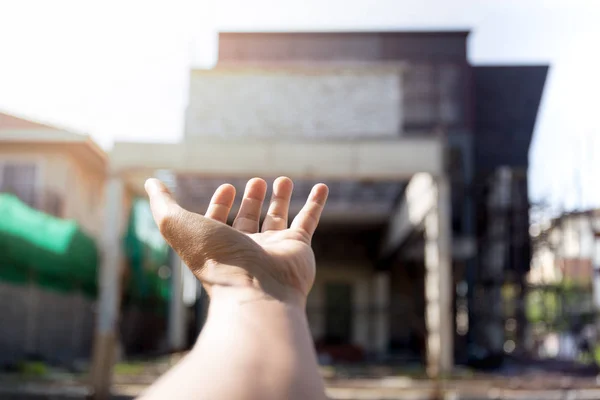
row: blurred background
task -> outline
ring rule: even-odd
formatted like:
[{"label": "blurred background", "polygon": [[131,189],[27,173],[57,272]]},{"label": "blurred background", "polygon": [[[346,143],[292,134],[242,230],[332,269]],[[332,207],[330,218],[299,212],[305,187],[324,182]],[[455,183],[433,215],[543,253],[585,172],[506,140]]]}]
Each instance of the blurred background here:
[{"label": "blurred background", "polygon": [[202,214],[214,189],[226,181],[237,186],[237,208],[247,179],[258,175],[270,181],[284,173],[296,181],[291,213],[297,212],[315,182],[326,182],[332,193],[313,243],[319,272],[308,300],[307,315],[331,399],[428,398],[541,398],[598,399],[597,379],[600,362],[600,132],[595,114],[600,91],[599,4],[591,1],[340,1],[243,1],[101,2],[0,0],[0,399],[132,397],[142,390],[191,348],[206,318],[208,299],[195,278],[165,244],[153,222],[142,186],[147,176],[163,178],[184,207]]}]

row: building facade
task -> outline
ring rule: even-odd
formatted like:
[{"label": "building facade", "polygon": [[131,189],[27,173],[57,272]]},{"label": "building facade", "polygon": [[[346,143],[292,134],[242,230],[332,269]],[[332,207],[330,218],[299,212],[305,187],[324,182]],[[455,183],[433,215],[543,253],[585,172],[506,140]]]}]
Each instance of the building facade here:
[{"label": "building facade", "polygon": [[[189,102],[186,117],[185,140],[190,143],[234,140],[257,141],[271,140],[302,143],[297,152],[311,152],[310,144],[330,141],[365,142],[443,137],[446,148],[443,161],[451,189],[452,269],[452,303],[454,338],[458,356],[469,354],[467,348],[480,348],[490,357],[503,350],[503,333],[490,342],[488,325],[500,332],[503,317],[487,310],[476,310],[477,293],[497,293],[512,269],[521,277],[529,268],[527,222],[505,231],[524,238],[517,248],[510,244],[514,258],[492,257],[504,243],[493,235],[492,226],[509,226],[492,194],[502,192],[502,168],[510,170],[510,200],[503,206],[514,220],[528,221],[528,205],[526,184],[527,154],[547,67],[474,67],[468,64],[466,40],[469,32],[359,32],[249,33],[221,33],[219,37],[219,60],[214,70],[191,70]],[[349,358],[381,358],[424,359],[428,332],[425,289],[426,276],[423,224],[410,225],[406,216],[408,181],[365,181],[360,179],[328,180],[316,169],[310,172],[315,178],[301,180],[297,186],[298,205],[312,183],[322,179],[331,187],[331,197],[323,217],[322,234],[314,239],[319,271],[308,302],[308,317],[318,349],[344,359],[338,348],[344,344]],[[202,183],[180,176],[176,183],[182,199],[190,199],[190,206],[207,197],[217,182]],[[417,157],[405,161],[418,166]],[[238,181],[238,191],[243,189],[243,178]]]},{"label": "building facade", "polygon": [[[310,158],[311,144],[332,141],[374,143],[388,140],[436,138],[441,134],[458,148],[468,148],[473,121],[469,114],[471,101],[470,70],[466,60],[466,32],[412,33],[368,33],[221,33],[219,39],[219,62],[213,70],[191,70],[189,102],[186,117],[185,141],[190,142],[241,139],[248,141],[273,140],[298,143],[297,150]],[[366,181],[357,176],[344,179],[328,179],[317,168],[311,172],[314,178],[297,180],[292,209],[299,207],[314,182],[323,180],[330,188],[330,198],[314,243],[318,264],[316,281],[308,300],[307,311],[312,332],[319,351],[325,357],[341,360],[384,359],[394,355],[421,359],[425,352],[426,332],[423,265],[424,261],[422,228],[410,227],[420,238],[407,245],[409,255],[405,260],[396,250],[408,240],[408,235],[387,242],[392,215],[401,211],[407,181],[385,180]],[[218,180],[209,185],[179,176],[177,184],[182,199],[190,199],[190,205],[206,197]],[[453,152],[455,166],[449,179],[464,182],[467,162],[462,153]],[[416,168],[420,161],[417,154],[411,154],[405,161]],[[467,231],[460,227],[458,242],[468,242]],[[460,191],[453,192],[455,204],[464,204]],[[452,225],[463,225],[461,212]],[[241,192],[244,179],[239,179],[236,186]],[[335,147],[329,155],[335,160]]]},{"label": "building facade", "polygon": [[597,240],[597,236],[600,231],[600,210],[595,210],[566,213],[551,220],[548,227],[534,226],[533,236],[535,245],[532,260],[532,267],[528,277],[529,282],[533,284],[555,284],[561,282],[567,282],[573,284],[592,286],[594,278],[594,268],[598,268],[600,257]]},{"label": "building facade", "polygon": [[88,137],[6,114],[0,114],[0,192],[8,192],[16,194],[20,199],[30,206],[60,218],[77,220],[91,235],[97,237],[102,230],[103,195],[107,155]]},{"label": "building facade", "polygon": [[[241,194],[246,180],[257,175],[269,179],[286,174],[296,181],[290,214],[296,214],[313,184],[320,180],[330,186],[330,197],[313,244],[317,260],[317,278],[306,305],[310,326],[322,360],[387,360],[394,359],[426,361],[432,377],[451,370],[455,353],[466,358],[474,348],[478,358],[503,356],[503,309],[495,296],[508,277],[518,283],[529,268],[528,204],[526,184],[527,152],[548,67],[471,67],[467,60],[466,32],[376,32],[284,33],[220,33],[218,64],[211,70],[191,70],[184,142],[164,144],[116,143],[111,155],[107,188],[107,222],[103,267],[106,288],[114,284],[121,255],[118,239],[124,216],[121,200],[123,193],[143,193],[143,179],[155,171],[171,171],[170,184],[183,207],[202,214],[213,191],[223,181],[231,182]],[[97,363],[114,342],[115,307],[108,290],[100,303],[104,305]],[[514,232],[525,238],[516,245],[506,238]],[[483,304],[499,304],[491,310],[475,306]],[[99,389],[108,374],[95,379]],[[488,325],[497,333],[490,342]],[[173,272],[181,271],[179,263],[174,260]],[[503,248],[505,255],[492,262]],[[499,223],[501,236],[493,228]]]},{"label": "building facade", "polygon": [[[107,156],[95,143],[85,136],[11,115],[0,113],[0,192],[13,194],[30,207],[59,218],[77,221],[85,233],[99,242],[103,224],[103,196]],[[73,282],[57,282],[57,277],[42,284],[40,276],[36,276],[36,266],[25,263],[17,263],[26,280],[4,279],[0,280],[0,341],[0,366],[10,366],[27,359],[41,360],[46,362],[66,364],[89,357],[92,345],[95,313],[94,306],[95,298],[80,289],[73,289]],[[0,268],[16,268],[11,258],[2,257]],[[85,258],[94,264],[91,270],[96,267],[97,260]],[[68,275],[59,279],[77,279]],[[34,245],[30,244],[32,251],[36,250]],[[4,231],[3,240],[7,237]]]}]

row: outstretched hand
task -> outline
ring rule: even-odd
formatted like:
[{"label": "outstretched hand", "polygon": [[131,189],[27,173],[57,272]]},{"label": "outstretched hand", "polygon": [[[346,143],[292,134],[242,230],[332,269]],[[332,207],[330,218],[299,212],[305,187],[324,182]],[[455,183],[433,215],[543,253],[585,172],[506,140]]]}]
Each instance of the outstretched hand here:
[{"label": "outstretched hand", "polygon": [[288,229],[288,213],[293,187],[292,180],[282,176],[273,183],[273,193],[267,214],[259,232],[261,211],[267,188],[266,182],[258,177],[248,181],[239,211],[231,227],[226,224],[235,196],[235,188],[228,184],[222,185],[215,191],[205,216],[190,212],[180,207],[163,183],[155,179],[149,179],[145,186],[149,196],[153,216],[162,234],[166,240],[203,284],[210,296],[217,288],[240,288],[251,289],[252,296],[264,296],[303,306],[314,281],[315,273],[315,258],[310,245],[312,236],[317,226],[328,195],[328,187],[322,183],[314,186],[304,206]]}]

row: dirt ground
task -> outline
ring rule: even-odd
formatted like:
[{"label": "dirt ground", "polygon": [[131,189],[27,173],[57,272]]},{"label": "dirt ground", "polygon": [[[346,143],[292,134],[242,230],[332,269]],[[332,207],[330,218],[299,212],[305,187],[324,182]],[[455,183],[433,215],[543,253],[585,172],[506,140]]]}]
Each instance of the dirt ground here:
[{"label": "dirt ground", "polygon": [[[425,400],[441,399],[446,400],[480,400],[487,399],[536,400],[600,400],[600,381],[596,376],[566,375],[561,372],[550,372],[533,368],[502,375],[477,373],[467,370],[457,370],[454,377],[438,382],[426,379],[419,370],[410,370],[394,367],[368,366],[357,367],[323,367],[321,371],[327,384],[327,394],[331,399],[342,400],[375,400],[392,399]],[[6,374],[0,376],[0,399],[5,400],[66,400],[85,399],[90,394],[85,375],[77,375],[61,372],[55,372],[43,377],[26,377]],[[121,363],[115,367],[113,391],[115,399],[130,399],[135,397],[180,359],[182,355],[173,355],[149,361]]]}]

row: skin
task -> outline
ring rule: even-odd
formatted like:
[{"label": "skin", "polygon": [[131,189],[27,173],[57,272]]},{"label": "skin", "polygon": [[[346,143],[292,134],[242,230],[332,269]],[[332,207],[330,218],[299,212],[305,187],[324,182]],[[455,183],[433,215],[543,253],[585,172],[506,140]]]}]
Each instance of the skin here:
[{"label": "skin", "polygon": [[315,274],[315,260],[310,240],[317,226],[329,191],[324,184],[315,185],[304,206],[288,228],[288,212],[293,185],[289,178],[280,177],[273,183],[273,193],[267,214],[260,228],[260,215],[267,188],[266,182],[258,178],[251,179],[247,184],[240,209],[231,227],[226,224],[235,196],[234,186],[226,184],[217,189],[204,216],[185,210],[178,205],[166,187],[156,179],[147,180],[146,185],[154,218],[163,236],[202,283],[211,298],[206,324],[194,347],[183,360],[141,395],[143,399],[299,399],[325,399],[324,384],[319,374],[316,356],[305,313],[306,298],[314,282]]}]

